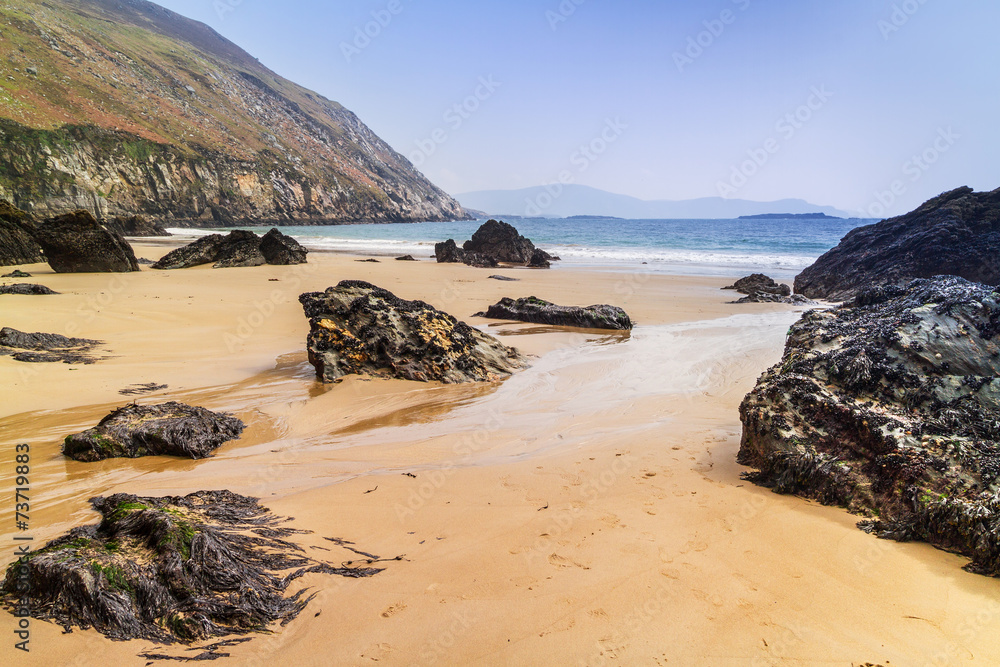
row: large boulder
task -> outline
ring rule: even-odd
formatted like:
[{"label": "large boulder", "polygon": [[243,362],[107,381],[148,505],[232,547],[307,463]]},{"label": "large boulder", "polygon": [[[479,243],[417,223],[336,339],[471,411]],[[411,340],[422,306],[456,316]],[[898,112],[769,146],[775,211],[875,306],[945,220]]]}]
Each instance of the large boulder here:
[{"label": "large boulder", "polygon": [[0,266],[10,266],[45,262],[41,248],[32,236],[34,222],[29,214],[15,207],[5,200],[0,200]]},{"label": "large boulder", "polygon": [[79,210],[74,212],[48,219],[34,229],[34,237],[45,253],[46,260],[53,270],[59,273],[131,272],[140,270],[136,257],[130,245],[121,235],[104,229],[88,210]]},{"label": "large boulder", "polygon": [[126,217],[117,217],[102,221],[103,226],[110,231],[126,236],[133,237],[166,237],[171,235],[158,223],[152,222],[141,216],[134,215]]},{"label": "large boulder", "polygon": [[465,254],[463,250],[459,248],[453,238],[446,241],[435,244],[435,258],[438,263],[464,263],[465,259]]},{"label": "large boulder", "polygon": [[290,237],[280,233],[277,229],[273,229],[262,238],[250,231],[242,230],[235,230],[226,235],[214,234],[203,237],[187,245],[171,251],[152,266],[153,269],[164,270],[184,269],[211,263],[214,268],[225,268],[259,266],[266,264],[278,264],[282,265],[306,263],[307,250]]},{"label": "large boulder", "polygon": [[[276,621],[286,625],[313,599],[302,590],[286,595],[290,583],[310,572],[365,578],[382,571],[375,567],[335,567],[311,558],[291,539],[305,531],[285,527],[287,520],[273,514],[256,500],[227,491],[201,491],[182,497],[151,498],[125,494],[94,498],[89,502],[101,516],[100,523],[80,527],[11,563],[0,587],[0,602],[17,617],[55,621],[71,632],[73,627],[91,628],[114,640],[144,639],[160,643],[188,643],[215,637],[271,632]],[[196,656],[173,659],[202,660],[226,656],[206,647]]]},{"label": "large boulder", "polygon": [[963,187],[931,199],[911,213],[853,230],[847,234],[838,246],[822,256],[795,279],[795,292],[810,298],[837,301],[849,301],[860,289],[875,283],[901,286],[916,278],[929,278],[939,275],[955,275],[991,286],[1000,283],[1000,189],[976,194],[971,188]]},{"label": "large boulder", "polygon": [[66,438],[63,445],[63,454],[78,461],[90,462],[113,458],[134,458],[159,455],[200,459],[208,457],[221,445],[240,436],[246,426],[242,421],[234,417],[175,402],[145,406],[130,404],[116,410],[107,416],[95,427]]},{"label": "large boulder", "polygon": [[625,311],[618,307],[607,305],[594,305],[586,307],[561,306],[533,297],[516,299],[504,298],[484,312],[478,313],[474,316],[495,319],[520,321],[533,323],[596,329],[629,330],[633,329],[633,323]]},{"label": "large boulder", "polygon": [[477,253],[493,259],[499,262],[519,264],[528,264],[532,259],[535,247],[531,241],[523,236],[511,225],[504,222],[491,219],[482,225],[463,246],[463,250],[467,253]]},{"label": "large boulder", "polygon": [[876,518],[864,526],[884,537],[923,541],[971,557],[974,570],[1000,576],[1000,368],[1000,295],[993,288],[952,277],[914,280],[907,287],[881,286],[860,292],[853,302],[830,311],[811,311],[791,329],[782,362],[765,373],[740,407],[744,429],[738,461],[760,471],[750,477],[783,493],[794,493]]},{"label": "large boulder", "polygon": [[307,263],[308,250],[291,237],[283,234],[277,228],[273,228],[261,238],[260,249],[268,265],[294,265]]},{"label": "large boulder", "polygon": [[525,367],[527,363],[518,351],[421,301],[405,301],[385,290],[362,281],[345,281],[323,292],[302,294],[300,299],[311,326],[308,342],[308,357],[323,382],[331,382],[351,373],[412,380],[451,383],[474,381],[492,381],[504,378]]}]

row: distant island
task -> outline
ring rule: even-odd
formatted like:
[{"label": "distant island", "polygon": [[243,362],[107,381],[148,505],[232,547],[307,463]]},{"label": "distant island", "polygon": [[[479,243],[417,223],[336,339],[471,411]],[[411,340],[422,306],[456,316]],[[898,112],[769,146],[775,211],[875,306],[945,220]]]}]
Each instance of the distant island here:
[{"label": "distant island", "polygon": [[831,216],[821,212],[815,213],[803,213],[799,214],[779,213],[751,215],[739,216],[738,219],[753,220],[767,220],[790,219],[820,219],[839,220],[843,218]]},{"label": "distant island", "polygon": [[573,215],[572,216],[568,216],[564,219],[570,220],[581,219],[608,220],[623,220],[624,218],[617,217],[613,216],[591,215]]}]

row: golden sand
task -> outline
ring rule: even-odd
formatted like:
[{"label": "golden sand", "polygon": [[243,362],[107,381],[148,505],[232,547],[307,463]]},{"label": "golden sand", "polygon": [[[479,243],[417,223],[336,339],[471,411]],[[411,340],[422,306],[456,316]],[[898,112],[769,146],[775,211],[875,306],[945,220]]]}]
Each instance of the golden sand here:
[{"label": "golden sand", "polygon": [[[721,279],[556,269],[499,271],[522,282],[490,281],[490,271],[426,262],[357,263],[353,257],[314,252],[307,266],[190,270],[119,275],[56,275],[43,265],[26,268],[61,296],[0,296],[0,326],[105,340],[96,365],[24,364],[0,356],[0,448],[32,444],[31,533],[40,544],[95,518],[87,499],[116,492],[161,495],[222,488],[259,497],[278,514],[294,517],[309,555],[338,564],[358,556],[323,538],[341,538],[382,557],[406,556],[372,579],[352,580],[312,574],[301,581],[319,594],[302,615],[285,628],[226,649],[233,665],[862,665],[990,665],[1000,661],[1000,591],[995,580],[961,571],[962,559],[921,544],[883,543],[855,529],[856,518],[840,510],[776,495],[742,481],[735,459],[740,433],[738,404],[762,371],[780,358],[786,329],[797,317],[797,309],[776,305],[730,305]],[[352,377],[337,385],[318,384],[303,352],[308,324],[296,299],[301,292],[321,290],[344,279],[368,280],[407,299],[423,299],[533,355],[532,367],[502,383],[451,386]],[[236,414],[249,425],[243,437],[204,461],[153,458],[84,464],[62,458],[59,443],[128,401],[118,390],[150,382],[170,386],[138,401],[176,400]],[[185,653],[141,641],[112,643],[97,633],[32,621],[31,655],[14,651],[11,632],[0,633],[3,664],[144,665],[143,651]],[[633,332],[602,334],[470,318],[501,297],[533,295],[562,304],[610,303],[624,307],[639,325]],[[13,560],[13,503],[0,504],[2,561]],[[137,245],[137,254],[155,259],[169,248]],[[13,488],[10,464],[2,483]]]}]

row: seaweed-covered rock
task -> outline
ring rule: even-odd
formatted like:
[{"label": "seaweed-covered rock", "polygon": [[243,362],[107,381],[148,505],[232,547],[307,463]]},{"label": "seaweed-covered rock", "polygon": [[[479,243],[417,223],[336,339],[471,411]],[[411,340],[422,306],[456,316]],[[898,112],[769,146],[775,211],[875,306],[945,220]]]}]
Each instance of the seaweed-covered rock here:
[{"label": "seaweed-covered rock", "polygon": [[90,462],[113,458],[135,458],[154,455],[175,456],[197,459],[206,458],[224,443],[239,438],[246,425],[238,418],[175,402],[168,403],[144,406],[131,404],[118,409],[107,416],[95,427],[66,438],[63,445],[63,454],[78,461]]},{"label": "seaweed-covered rock", "polygon": [[66,337],[58,334],[38,333],[26,333],[9,327],[0,328],[0,356],[10,356],[17,361],[34,363],[53,362],[61,362],[69,364],[91,364],[96,361],[91,354],[93,349],[103,343],[100,341],[87,339]]},{"label": "seaweed-covered rock", "polygon": [[323,381],[330,382],[349,374],[364,374],[420,381],[439,381],[447,383],[498,380],[526,367],[526,362],[518,351],[421,301],[405,301],[385,290],[362,281],[344,281],[324,292],[302,294],[300,299],[311,326],[308,342],[308,358]]},{"label": "seaweed-covered rock", "polygon": [[10,564],[0,590],[3,604],[11,613],[59,623],[69,631],[72,627],[93,628],[113,640],[145,639],[164,643],[191,642],[208,638],[269,631],[276,622],[284,625],[294,619],[313,598],[301,590],[286,596],[290,583],[309,571],[353,577],[372,576],[379,568],[338,568],[310,559],[290,538],[303,532],[281,525],[287,520],[273,515],[256,500],[226,491],[202,491],[183,497],[146,498],[122,493],[90,500],[102,517],[100,524],[81,527]]},{"label": "seaweed-covered rock", "polygon": [[6,200],[0,200],[0,266],[9,266],[45,262],[41,248],[32,236],[34,221],[29,214],[13,206]]},{"label": "seaweed-covered rock", "polygon": [[751,478],[784,493],[794,493],[880,518],[867,526],[884,537],[919,540],[971,557],[973,570],[1000,576],[1000,354],[1000,295],[992,288],[953,277],[914,280],[907,287],[879,286],[859,293],[854,302],[830,311],[811,311],[791,329],[782,362],[765,373],[740,407],[744,429],[738,462],[759,469]]},{"label": "seaweed-covered rock", "polygon": [[58,293],[43,285],[26,283],[6,285],[0,285],[0,295],[4,294],[27,295],[54,295]]},{"label": "seaweed-covered rock", "polygon": [[452,238],[444,242],[435,244],[435,257],[438,263],[464,263],[465,259],[465,254],[463,250],[459,248]]},{"label": "seaweed-covered rock", "polygon": [[837,247],[826,253],[795,279],[795,292],[810,298],[837,301],[848,301],[861,289],[876,283],[904,286],[914,278],[929,278],[939,275],[953,275],[988,285],[1000,285],[1000,189],[976,194],[971,188],[963,187],[936,197],[908,214],[856,229],[848,233]]},{"label": "seaweed-covered rock", "polygon": [[117,233],[123,236],[138,237],[166,237],[170,235],[162,226],[141,216],[135,215],[126,217],[117,217],[102,221],[103,226],[110,231]]},{"label": "seaweed-covered rock", "polygon": [[467,253],[477,253],[503,263],[525,264],[529,263],[535,250],[535,246],[530,240],[519,234],[515,227],[507,223],[491,219],[484,223],[463,246],[463,250]]},{"label": "seaweed-covered rock", "polygon": [[74,212],[48,219],[33,229],[34,238],[42,248],[48,263],[55,272],[62,273],[115,272],[131,272],[140,270],[133,250],[121,235],[104,229],[88,210],[79,210]]},{"label": "seaweed-covered rock", "polygon": [[293,238],[282,233],[277,228],[273,228],[260,239],[260,250],[269,265],[295,265],[307,263],[308,250],[301,245]]},{"label": "seaweed-covered rock", "polygon": [[1,278],[31,278],[32,276],[31,274],[20,270],[15,269],[15,270],[11,272],[6,274],[2,274]]},{"label": "seaweed-covered rock", "polygon": [[629,330],[633,329],[633,324],[626,312],[621,308],[604,304],[585,307],[561,306],[533,297],[515,299],[505,298],[496,304],[489,307],[488,311],[478,313],[474,316],[495,319],[520,321],[533,323],[596,329]]}]

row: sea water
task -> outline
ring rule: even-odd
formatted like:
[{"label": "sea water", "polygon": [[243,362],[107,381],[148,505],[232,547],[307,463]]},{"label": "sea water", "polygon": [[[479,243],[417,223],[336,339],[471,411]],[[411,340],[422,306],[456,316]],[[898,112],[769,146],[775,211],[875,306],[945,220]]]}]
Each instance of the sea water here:
[{"label": "sea water", "polygon": [[[854,219],[800,219],[630,220],[599,218],[550,219],[542,218],[521,218],[508,221],[538,246],[563,259],[552,267],[582,267],[611,270],[636,269],[686,275],[741,275],[758,271],[788,280],[836,245],[850,229],[873,221]],[[433,256],[435,243],[453,238],[459,245],[470,238],[484,220],[463,222],[430,222],[399,224],[367,224],[320,226],[287,226],[280,229],[310,249],[344,252],[368,256],[396,256],[409,254],[421,260]],[[192,234],[190,229],[174,229],[173,233]]]}]

